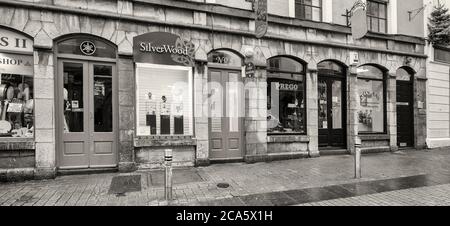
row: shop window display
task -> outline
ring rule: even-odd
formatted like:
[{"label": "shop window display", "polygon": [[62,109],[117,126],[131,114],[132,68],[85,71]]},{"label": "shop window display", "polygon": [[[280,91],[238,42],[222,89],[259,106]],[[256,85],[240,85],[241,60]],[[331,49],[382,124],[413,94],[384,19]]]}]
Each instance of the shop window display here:
[{"label": "shop window display", "polygon": [[292,59],[285,57],[278,57],[269,59],[267,95],[268,95],[268,115],[267,119],[268,123],[268,133],[273,134],[287,134],[291,133],[298,134],[302,134],[306,133],[306,112],[305,99],[304,66],[300,63]]},{"label": "shop window display", "polygon": [[0,111],[0,137],[7,137],[30,138],[34,137],[34,104],[33,81],[33,56],[3,53],[0,53],[0,72],[1,76],[0,87],[0,102],[1,106]]},{"label": "shop window display", "polygon": [[360,133],[385,133],[385,102],[384,79],[384,72],[373,66],[366,65],[358,68],[358,78],[357,83],[359,99],[358,100],[358,128]]},{"label": "shop window display", "polygon": [[171,135],[175,136],[186,135],[193,135],[192,102],[192,76],[190,67],[153,65],[151,64],[143,64],[137,63],[136,78],[137,89],[136,93],[137,99],[137,136],[148,136]]}]

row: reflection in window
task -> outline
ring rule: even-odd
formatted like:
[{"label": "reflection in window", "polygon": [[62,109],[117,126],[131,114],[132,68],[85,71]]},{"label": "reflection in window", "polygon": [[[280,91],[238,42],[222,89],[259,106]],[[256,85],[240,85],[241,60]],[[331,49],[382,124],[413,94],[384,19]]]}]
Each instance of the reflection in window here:
[{"label": "reflection in window", "polygon": [[368,0],[367,3],[367,18],[368,30],[371,31],[375,32],[386,33],[387,31],[387,4],[381,2]]},{"label": "reflection in window", "polygon": [[319,21],[323,20],[322,19],[322,0],[296,0],[295,3],[295,14],[296,18],[308,20]]},{"label": "reflection in window", "polygon": [[300,63],[287,57],[277,57],[268,60],[269,69],[268,70],[268,85],[267,89],[268,101],[268,115],[267,119],[268,123],[268,132],[274,134],[298,133],[302,134],[306,133],[306,114],[305,97],[304,66]]},{"label": "reflection in window", "polygon": [[94,85],[93,89],[94,95],[94,132],[112,132],[113,123],[112,114],[113,111],[112,106],[112,66],[94,65]]},{"label": "reflection in window", "polygon": [[23,55],[8,53],[0,53],[0,137],[11,137],[32,138],[34,135],[34,99],[33,68],[34,64],[32,55]]},{"label": "reflection in window", "polygon": [[83,76],[83,64],[79,63],[72,63],[64,62],[63,67],[63,78],[64,88],[63,92],[64,100],[63,108],[64,116],[64,132],[84,132],[84,116],[83,83],[84,85]]},{"label": "reflection in window", "polygon": [[366,65],[358,68],[358,77],[357,81],[358,93],[359,96],[358,101],[358,124],[359,132],[366,133],[385,133],[385,106],[384,75],[383,71],[373,66]]},{"label": "reflection in window", "polygon": [[137,79],[136,83],[137,89],[137,98],[136,102],[137,106],[137,136],[170,135],[193,135],[192,102],[192,88],[191,67],[179,67],[161,66],[149,64],[137,64],[136,73]]}]

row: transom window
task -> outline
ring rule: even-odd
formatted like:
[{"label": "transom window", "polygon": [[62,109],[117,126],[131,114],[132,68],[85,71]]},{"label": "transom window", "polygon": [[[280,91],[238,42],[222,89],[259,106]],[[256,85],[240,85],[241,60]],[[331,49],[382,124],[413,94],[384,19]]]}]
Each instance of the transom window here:
[{"label": "transom window", "polygon": [[268,134],[306,134],[306,117],[305,94],[305,65],[293,59],[286,57],[275,57],[268,60],[268,74],[267,99],[268,115],[267,119],[268,125]]},{"label": "transom window", "polygon": [[368,30],[374,32],[386,33],[387,31],[387,3],[382,1],[367,0],[367,18]]},{"label": "transom window", "polygon": [[295,3],[295,12],[296,18],[308,20],[318,21],[322,21],[322,0],[296,0]]},{"label": "transom window", "polygon": [[58,43],[58,54],[72,54],[77,55],[97,57],[110,58],[116,58],[116,47],[108,43],[102,41],[94,37],[86,36],[82,35],[77,37],[64,40]]}]

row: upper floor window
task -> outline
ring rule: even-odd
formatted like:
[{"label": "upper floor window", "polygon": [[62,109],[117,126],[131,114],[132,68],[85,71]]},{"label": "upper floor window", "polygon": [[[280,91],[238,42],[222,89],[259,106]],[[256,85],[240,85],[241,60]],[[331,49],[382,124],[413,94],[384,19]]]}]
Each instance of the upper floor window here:
[{"label": "upper floor window", "polygon": [[450,64],[450,49],[448,49],[444,47],[438,46],[434,46],[434,61],[439,62]]},{"label": "upper floor window", "polygon": [[372,0],[368,0],[367,3],[367,18],[368,30],[374,32],[387,33],[387,3],[383,1]]},{"label": "upper floor window", "polygon": [[309,20],[318,21],[322,21],[322,0],[296,0],[295,3],[295,14],[296,18]]}]

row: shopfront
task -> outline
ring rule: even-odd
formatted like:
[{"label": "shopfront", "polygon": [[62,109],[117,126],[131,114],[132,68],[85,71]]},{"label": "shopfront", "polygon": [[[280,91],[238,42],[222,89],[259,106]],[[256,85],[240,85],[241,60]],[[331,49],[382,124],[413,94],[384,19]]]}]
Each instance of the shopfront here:
[{"label": "shopfront", "polygon": [[34,113],[34,96],[35,98],[34,78],[33,40],[27,35],[6,27],[0,27],[0,107],[0,155],[1,159],[0,164],[0,168],[8,169],[34,167],[35,152],[34,137],[35,120]]},{"label": "shopfront", "polygon": [[151,32],[134,37],[133,44],[133,55],[135,70],[135,82],[136,130],[135,143],[136,161],[146,168],[158,167],[161,162],[160,157],[162,157],[165,149],[174,149],[174,161],[183,165],[193,165],[195,152],[193,105],[193,87],[194,45],[175,34],[164,32]]},{"label": "shopfront", "polygon": [[57,127],[57,154],[58,160],[57,165],[59,169],[79,169],[117,167],[117,99],[116,46],[106,41],[95,37],[84,35],[71,35],[56,41],[56,48],[57,67],[56,86],[57,101],[56,105]]},{"label": "shopfront", "polygon": [[[165,149],[173,150],[173,165],[177,167],[206,166],[212,163],[241,161],[249,163],[319,156],[326,153],[352,153],[359,137],[362,141],[363,152],[395,151],[404,146],[424,147],[426,134],[426,72],[422,38],[380,35],[375,37],[368,35],[357,41],[352,41],[350,28],[281,17],[267,23],[258,22],[258,28],[268,28],[266,33],[254,27],[255,14],[249,9],[239,9],[216,5],[222,10],[209,12],[209,6],[189,2],[169,1],[175,5],[169,7],[161,2],[143,2],[127,1],[127,12],[117,13],[117,1],[107,0],[98,10],[106,10],[99,14],[90,9],[85,11],[72,8],[63,10],[55,3],[48,7],[37,2],[32,10],[12,2],[0,6],[19,18],[1,24],[0,31],[0,108],[0,177],[13,169],[26,168],[32,178],[52,178],[56,172],[68,170],[117,169],[122,172],[162,167]],[[163,11],[164,19],[147,17],[152,10]],[[21,13],[25,8],[29,13]]]},{"label": "shopfront", "polygon": [[243,160],[244,152],[244,113],[243,65],[243,61],[242,57],[228,50],[214,50],[208,54],[208,67],[209,117],[210,151],[209,156],[211,161],[229,160]]}]

